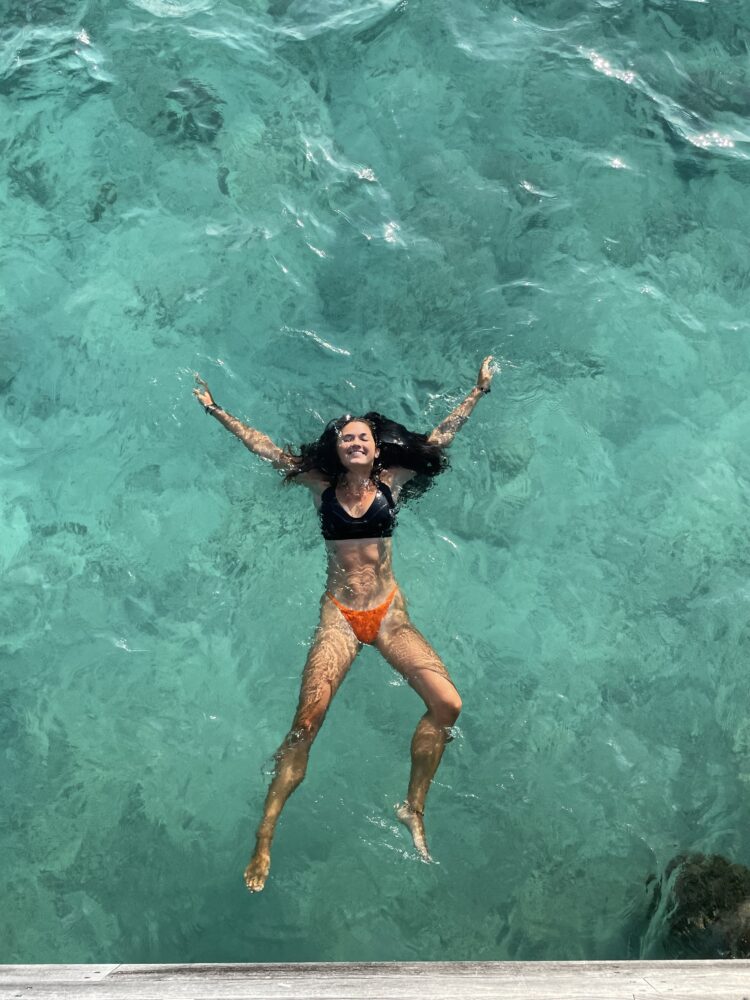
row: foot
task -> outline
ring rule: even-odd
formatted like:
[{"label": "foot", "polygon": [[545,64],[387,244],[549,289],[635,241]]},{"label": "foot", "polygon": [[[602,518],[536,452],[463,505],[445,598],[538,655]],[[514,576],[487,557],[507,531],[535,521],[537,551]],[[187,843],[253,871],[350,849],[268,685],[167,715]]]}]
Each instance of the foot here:
[{"label": "foot", "polygon": [[407,801],[396,806],[396,817],[410,830],[415,848],[425,862],[431,862],[432,859],[427,846],[425,830],[424,825],[423,814],[412,807]]},{"label": "foot", "polygon": [[259,892],[263,890],[270,868],[270,851],[268,846],[258,844],[256,849],[244,873],[244,879],[247,889],[251,892]]}]

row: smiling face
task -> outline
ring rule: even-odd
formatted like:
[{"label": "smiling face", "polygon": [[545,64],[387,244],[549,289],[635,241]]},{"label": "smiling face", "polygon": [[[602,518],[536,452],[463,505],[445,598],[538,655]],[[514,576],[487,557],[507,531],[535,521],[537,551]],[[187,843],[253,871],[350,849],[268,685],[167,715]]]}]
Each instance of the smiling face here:
[{"label": "smiling face", "polygon": [[346,471],[360,472],[365,475],[369,475],[372,466],[379,453],[370,426],[366,423],[356,420],[345,424],[338,435],[337,446],[337,454],[340,462]]}]

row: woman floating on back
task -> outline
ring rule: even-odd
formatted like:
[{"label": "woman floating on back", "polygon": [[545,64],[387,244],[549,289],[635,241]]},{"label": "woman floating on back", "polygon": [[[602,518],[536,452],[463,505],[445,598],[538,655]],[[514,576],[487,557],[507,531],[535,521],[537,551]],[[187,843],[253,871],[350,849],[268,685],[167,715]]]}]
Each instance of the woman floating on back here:
[{"label": "woman floating on back", "polygon": [[194,394],[207,411],[241,440],[248,449],[285,473],[286,482],[301,484],[312,492],[328,554],[327,589],[321,599],[320,619],[303,671],[298,706],[289,732],[275,755],[276,766],[257,833],[255,850],[243,876],[249,891],[262,891],[270,868],[270,850],[277,821],[287,800],[305,776],[310,749],[332,700],[363,644],[373,645],[422,697],[427,710],[417,725],[411,744],[411,773],[405,801],[396,807],[398,819],[409,828],[416,848],[424,860],[430,861],[424,826],[425,798],[461,708],[461,699],[441,659],[409,619],[405,601],[392,573],[391,537],[396,526],[397,504],[403,488],[437,476],[448,464],[444,453],[483,395],[489,393],[493,374],[490,357],[483,360],[475,386],[461,403],[428,435],[415,433],[373,411],[360,417],[348,414],[330,422],[316,443],[302,445],[299,456],[279,448],[264,434],[243,424],[216,403],[206,383],[199,377]]}]

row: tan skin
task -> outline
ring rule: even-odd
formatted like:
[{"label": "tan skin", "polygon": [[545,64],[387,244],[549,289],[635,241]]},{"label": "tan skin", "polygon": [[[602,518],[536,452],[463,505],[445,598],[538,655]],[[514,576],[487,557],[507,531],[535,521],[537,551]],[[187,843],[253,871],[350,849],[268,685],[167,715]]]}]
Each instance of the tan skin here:
[{"label": "tan skin", "polygon": [[[257,832],[255,849],[243,876],[248,890],[262,891],[270,869],[272,841],[279,816],[287,800],[305,777],[310,750],[335,694],[362,646],[336,604],[323,594],[319,623],[303,670],[299,700],[291,728],[275,755],[276,767]],[[427,708],[416,727],[411,744],[411,773],[405,801],[395,807],[397,818],[409,828],[416,850],[425,862],[431,860],[425,835],[424,810],[427,793],[461,709],[461,699],[440,657],[410,621],[404,598],[398,589],[373,644],[384,658],[419,694]],[[386,601],[396,584],[392,569],[392,545],[390,537],[326,542],[328,561],[327,590],[346,607],[360,610],[374,608]],[[354,420],[341,428],[336,451],[345,474],[337,479],[336,498],[349,514],[357,518],[365,514],[378,492],[371,473],[379,452],[369,424]],[[252,451],[286,473],[294,467],[294,459],[265,435],[245,425],[216,405],[207,384],[196,375],[200,387],[193,390],[197,400]],[[431,442],[447,448],[492,381],[491,356],[483,360],[474,389],[428,437]],[[317,509],[330,481],[319,473],[306,473],[293,481],[310,489]],[[414,473],[404,468],[383,469],[378,477],[391,488],[395,499]]]}]

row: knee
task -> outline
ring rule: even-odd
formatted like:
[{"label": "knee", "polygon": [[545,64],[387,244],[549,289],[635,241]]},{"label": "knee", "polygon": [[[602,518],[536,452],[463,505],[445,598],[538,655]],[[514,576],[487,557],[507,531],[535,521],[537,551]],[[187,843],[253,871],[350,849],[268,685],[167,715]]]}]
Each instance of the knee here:
[{"label": "knee", "polygon": [[435,713],[439,718],[441,725],[446,726],[452,726],[456,723],[462,708],[462,701],[457,691],[453,692],[442,697],[439,703],[434,708]]},{"label": "knee", "polygon": [[310,745],[318,734],[324,720],[326,712],[325,707],[316,706],[304,707],[298,711],[293,722],[292,727],[285,741],[285,745],[295,746],[301,744]]},{"label": "knee", "polygon": [[282,774],[293,780],[296,785],[303,780],[306,772],[310,748],[315,737],[317,729],[311,720],[295,720],[294,724],[275,754],[276,774]]}]

